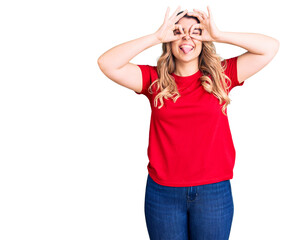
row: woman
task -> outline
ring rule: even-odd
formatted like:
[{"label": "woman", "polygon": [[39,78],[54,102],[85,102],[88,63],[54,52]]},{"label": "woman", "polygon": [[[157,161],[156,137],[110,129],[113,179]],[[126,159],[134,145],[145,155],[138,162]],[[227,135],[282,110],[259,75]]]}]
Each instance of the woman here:
[{"label": "woman", "polygon": [[[121,44],[109,50],[99,57],[98,62],[100,68],[107,77],[121,85],[133,90],[138,94],[143,94],[149,99],[152,111],[150,127],[148,154],[149,159],[145,201],[145,215],[148,232],[151,240],[181,240],[190,239],[223,240],[229,238],[233,216],[234,208],[230,181],[233,177],[233,169],[235,162],[235,150],[229,126],[227,115],[227,106],[230,102],[228,95],[232,88],[243,85],[245,80],[260,70],[272,60],[279,48],[279,41],[273,38],[261,34],[225,32],[221,31],[216,27],[210,8],[207,7],[208,15],[203,11],[194,9],[190,13],[186,10],[178,13],[180,7],[169,17],[169,7],[166,12],[163,24],[155,33]],[[144,50],[161,42],[163,51],[156,66],[131,64],[129,61]],[[213,42],[218,42],[236,45],[247,50],[244,54],[223,60],[216,54]]]}]

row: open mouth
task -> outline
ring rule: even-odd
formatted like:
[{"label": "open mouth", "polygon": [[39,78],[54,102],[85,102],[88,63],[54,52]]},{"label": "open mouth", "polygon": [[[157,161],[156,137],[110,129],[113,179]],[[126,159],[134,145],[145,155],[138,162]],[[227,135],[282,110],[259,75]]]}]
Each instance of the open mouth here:
[{"label": "open mouth", "polygon": [[187,54],[194,50],[194,47],[190,45],[182,45],[179,47],[184,54]]}]

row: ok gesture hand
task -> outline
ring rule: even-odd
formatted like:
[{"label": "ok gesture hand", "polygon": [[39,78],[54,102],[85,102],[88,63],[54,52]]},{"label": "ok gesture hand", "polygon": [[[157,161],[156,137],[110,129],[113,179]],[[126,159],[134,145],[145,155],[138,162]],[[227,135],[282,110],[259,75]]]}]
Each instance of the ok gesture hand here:
[{"label": "ok gesture hand", "polygon": [[[176,14],[179,12],[180,8],[180,6],[179,6],[169,19],[168,17],[170,9],[169,6],[166,12],[164,21],[160,28],[155,32],[155,36],[159,39],[161,43],[174,41],[179,39],[183,37],[185,35],[181,26],[182,25],[176,24],[174,24],[188,12],[187,8],[184,12],[183,12],[177,16]],[[174,34],[174,30],[178,30],[177,29],[182,33],[177,35]]]},{"label": "ok gesture hand", "polygon": [[[193,12],[186,13],[190,16],[194,16],[198,18],[200,22],[200,23],[195,24],[191,27],[190,36],[195,39],[201,41],[216,41],[216,39],[220,36],[221,32],[216,26],[213,19],[211,11],[209,6],[207,6],[208,11],[208,15],[204,12],[199,10],[193,9]],[[201,35],[193,34],[193,30],[196,28],[200,28],[202,31]]]}]

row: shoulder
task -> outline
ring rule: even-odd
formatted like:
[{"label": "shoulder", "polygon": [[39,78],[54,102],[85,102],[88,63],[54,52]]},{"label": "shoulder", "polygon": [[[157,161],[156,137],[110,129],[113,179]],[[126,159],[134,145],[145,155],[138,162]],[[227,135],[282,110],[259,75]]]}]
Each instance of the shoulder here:
[{"label": "shoulder", "polygon": [[143,71],[147,72],[152,73],[152,74],[157,73],[157,66],[150,65],[144,64],[146,65],[139,64],[136,66],[140,67],[141,71]]},{"label": "shoulder", "polygon": [[238,56],[234,56],[236,57],[226,58],[228,59],[223,59],[221,62],[222,67],[225,67],[225,69],[231,70],[231,68],[235,67],[237,63],[237,60]]},{"label": "shoulder", "polygon": [[229,59],[224,59],[222,62],[222,66],[224,67],[224,71],[225,75],[229,77],[231,81],[231,83],[229,83],[227,79],[226,80],[229,84],[230,85],[229,90],[229,91],[233,88],[237,86],[241,86],[245,83],[244,82],[240,83],[238,79],[238,73],[237,64],[238,56],[234,56],[236,57],[227,58]]},{"label": "shoulder", "polygon": [[151,84],[157,79],[158,79],[157,68],[156,66],[145,64],[138,64],[136,65],[140,68],[142,75],[142,89],[140,93],[135,92],[138,94],[142,94],[141,93],[147,96],[149,96],[148,89]]},{"label": "shoulder", "polygon": [[157,66],[149,65],[143,65],[139,64],[141,65],[137,65],[141,70],[143,77],[151,80],[152,81],[153,81],[158,78]]}]

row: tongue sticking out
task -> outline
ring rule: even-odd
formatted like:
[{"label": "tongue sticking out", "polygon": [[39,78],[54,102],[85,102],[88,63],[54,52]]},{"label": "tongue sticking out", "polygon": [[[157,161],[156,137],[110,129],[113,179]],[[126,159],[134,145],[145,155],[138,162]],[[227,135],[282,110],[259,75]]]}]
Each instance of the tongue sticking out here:
[{"label": "tongue sticking out", "polygon": [[182,47],[181,50],[186,54],[192,50],[193,48],[186,47]]}]

